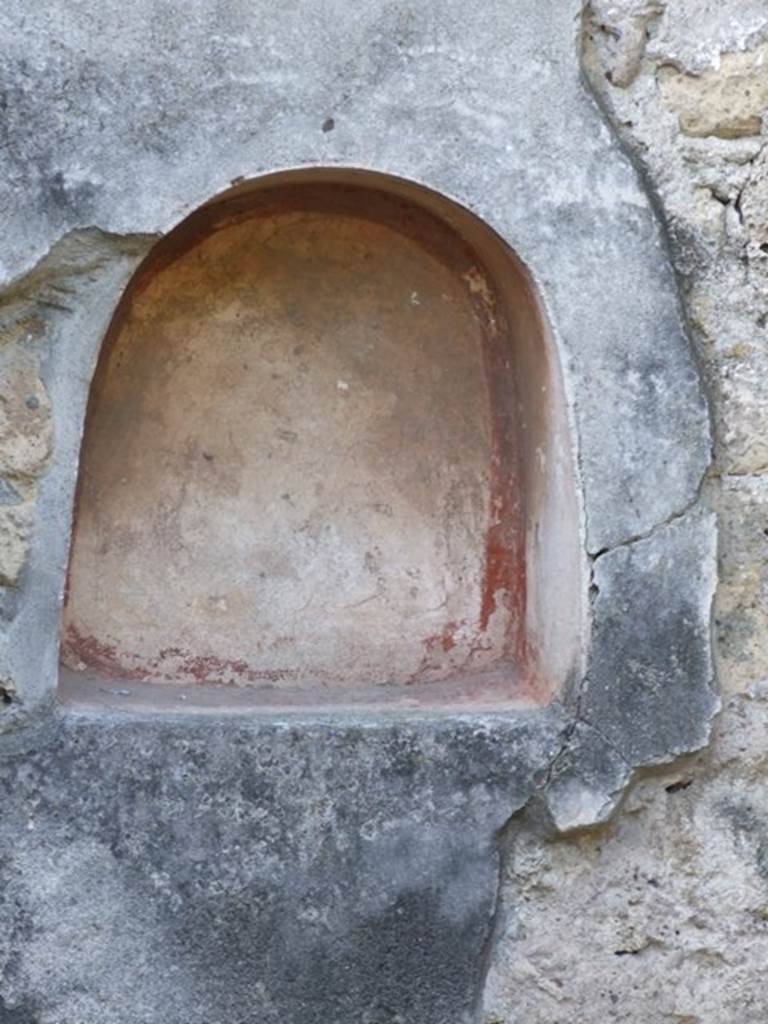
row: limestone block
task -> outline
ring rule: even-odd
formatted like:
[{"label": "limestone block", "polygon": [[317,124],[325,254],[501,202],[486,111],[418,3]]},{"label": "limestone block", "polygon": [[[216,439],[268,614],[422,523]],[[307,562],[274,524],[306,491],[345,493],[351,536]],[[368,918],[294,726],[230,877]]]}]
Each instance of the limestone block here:
[{"label": "limestone block", "polygon": [[714,136],[725,139],[732,139],[760,134],[762,119],[768,108],[768,43],[748,52],[723,54],[717,67],[697,75],[682,72],[672,65],[663,65],[658,72],[659,85],[664,104],[678,115],[681,131],[690,136],[703,137]]},{"label": "limestone block", "polygon": [[42,471],[51,453],[52,443],[52,426],[50,405],[45,387],[39,377],[36,366],[31,360],[19,359],[0,369],[0,475],[29,483]]},{"label": "limestone block", "polygon": [[0,586],[13,586],[17,584],[27,556],[34,506],[30,501],[24,504],[0,507]]},{"label": "limestone block", "polygon": [[715,607],[720,675],[724,691],[744,692],[757,681],[768,679],[768,477],[731,477],[724,479],[721,494],[720,520],[721,532],[719,583]]}]

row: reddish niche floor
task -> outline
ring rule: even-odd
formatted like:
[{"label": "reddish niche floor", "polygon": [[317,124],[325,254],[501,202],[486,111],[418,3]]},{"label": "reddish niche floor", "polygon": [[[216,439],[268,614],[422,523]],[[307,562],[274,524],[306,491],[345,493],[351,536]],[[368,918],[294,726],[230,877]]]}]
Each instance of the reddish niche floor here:
[{"label": "reddish niche floor", "polygon": [[72,674],[159,684],[234,684],[289,703],[423,698],[435,702],[520,692],[525,662],[521,487],[519,482],[514,371],[505,315],[491,280],[471,249],[439,219],[409,203],[372,190],[326,185],[277,189],[204,209],[150,258],[125,296],[105,343],[92,391],[85,431],[62,638],[62,663]]}]

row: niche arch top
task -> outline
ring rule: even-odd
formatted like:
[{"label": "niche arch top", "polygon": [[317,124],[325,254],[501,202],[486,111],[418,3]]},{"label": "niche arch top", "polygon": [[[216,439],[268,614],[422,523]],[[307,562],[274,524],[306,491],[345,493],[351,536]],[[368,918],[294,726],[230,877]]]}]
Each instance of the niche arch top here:
[{"label": "niche arch top", "polygon": [[576,490],[559,366],[528,275],[504,242],[469,212],[418,185],[367,172],[315,170],[280,174],[242,185],[198,210],[158,245],[140,267],[116,311],[101,353],[87,409],[61,637],[62,687],[75,694],[117,679],[157,697],[183,689],[197,701],[272,706],[510,706],[548,701],[578,660],[582,597]]}]

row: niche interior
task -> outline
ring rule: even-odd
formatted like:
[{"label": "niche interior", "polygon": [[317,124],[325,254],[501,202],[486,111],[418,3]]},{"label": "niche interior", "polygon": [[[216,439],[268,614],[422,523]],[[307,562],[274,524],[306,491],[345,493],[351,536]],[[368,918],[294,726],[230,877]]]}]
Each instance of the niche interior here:
[{"label": "niche interior", "polygon": [[502,239],[467,210],[417,185],[369,172],[304,171],[276,175],[240,186],[198,210],[154,247],[124,294],[102,347],[85,420],[61,639],[62,687],[76,694],[111,686],[213,702],[244,702],[266,707],[515,705],[547,702],[578,659],[582,601],[578,508],[567,416],[556,353],[528,273]]}]

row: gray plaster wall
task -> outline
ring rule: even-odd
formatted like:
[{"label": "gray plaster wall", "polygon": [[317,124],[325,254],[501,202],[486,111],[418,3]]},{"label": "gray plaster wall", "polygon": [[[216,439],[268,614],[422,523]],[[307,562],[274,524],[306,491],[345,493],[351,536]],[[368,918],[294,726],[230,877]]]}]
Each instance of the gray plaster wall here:
[{"label": "gray plaster wall", "polygon": [[554,751],[552,731],[534,716],[524,724],[490,718],[426,727],[420,721],[275,723],[217,717],[111,718],[81,710],[3,745],[2,915],[0,1019],[6,1022],[187,1022],[191,1024],[246,1022],[470,1021],[476,1017],[484,955],[495,906],[499,856],[492,838],[531,787],[531,764],[544,763]]},{"label": "gray plaster wall", "polygon": [[[3,109],[0,178],[2,298],[0,360],[4,384],[0,408],[0,577],[2,596],[0,758],[4,791],[1,1015],[17,1024],[215,1021],[449,1022],[535,1020],[535,992],[506,985],[526,956],[523,932],[508,924],[522,900],[505,851],[536,822],[569,834],[607,820],[639,767],[661,765],[705,745],[716,706],[710,636],[715,522],[701,491],[712,448],[708,407],[650,192],[585,82],[582,68],[583,12],[577,0],[490,2],[474,20],[456,0],[410,7],[381,0],[251,6],[204,1],[126,5],[10,0],[1,12]],[[104,693],[89,707],[57,706],[58,625],[84,409],[99,347],[121,293],[154,241],[197,207],[239,180],[304,166],[357,167],[404,177],[448,197],[484,219],[515,250],[537,285],[561,360],[581,506],[582,663],[551,707],[522,714],[267,718],[247,713],[133,711],[120,692]],[[496,894],[502,859],[505,885],[501,911]]]}]

